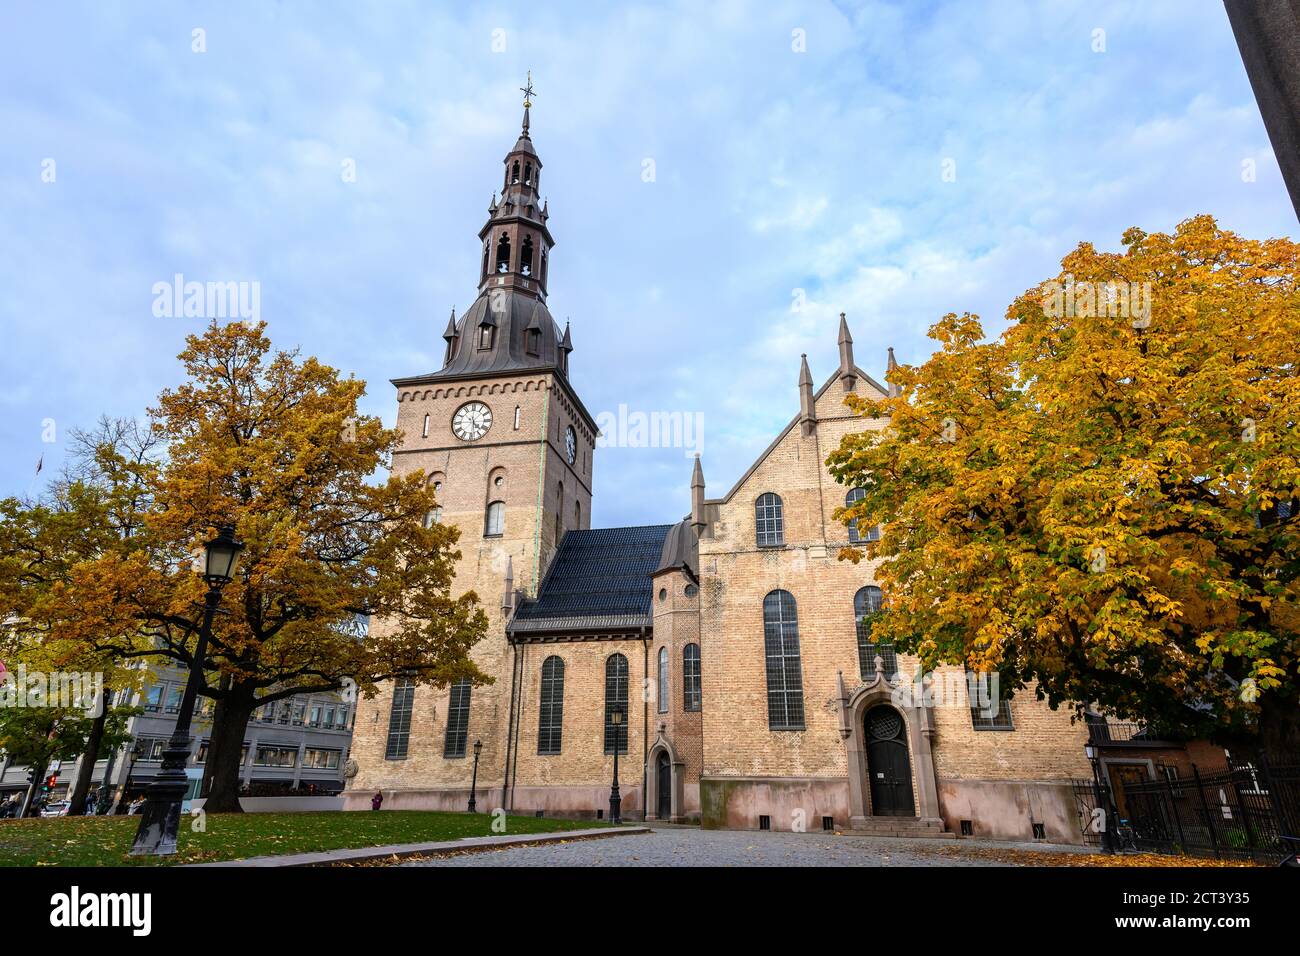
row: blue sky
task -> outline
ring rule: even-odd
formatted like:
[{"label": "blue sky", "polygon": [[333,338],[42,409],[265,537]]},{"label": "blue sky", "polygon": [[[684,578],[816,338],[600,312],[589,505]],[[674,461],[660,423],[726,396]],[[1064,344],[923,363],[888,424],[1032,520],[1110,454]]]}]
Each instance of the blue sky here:
[{"label": "blue sky", "polygon": [[[507,4],[207,2],[186,3],[4,3],[0,24],[0,494],[26,494],[60,465],[67,429],[105,414],[138,415],[180,375],[175,355],[201,320],[154,316],[152,286],[181,272],[187,279],[260,282],[261,313],[277,346],[296,347],[370,383],[365,409],[393,422],[396,402],[386,380],[439,367],[447,312],[472,303],[478,273],[476,236],[521,116],[519,87],[530,68],[537,93],[531,120],[557,245],[550,265],[551,312],[573,325],[572,378],[591,412],[630,410],[701,413],[709,494],[725,492],[797,409],[798,356],[805,351],[819,386],[835,369],[837,313],[848,312],[859,365],[880,379],[889,344],[901,361],[920,362],[931,352],[924,330],[946,311],[978,311],[995,333],[1011,300],[1049,275],[1079,240],[1114,249],[1128,225],[1161,231],[1198,212],[1253,238],[1295,234],[1296,224],[1220,0],[1151,0],[1147,2]],[[673,521],[688,510],[689,457],[683,449],[602,448],[595,458],[594,525]],[[355,162],[355,183],[341,176],[344,161]]]}]

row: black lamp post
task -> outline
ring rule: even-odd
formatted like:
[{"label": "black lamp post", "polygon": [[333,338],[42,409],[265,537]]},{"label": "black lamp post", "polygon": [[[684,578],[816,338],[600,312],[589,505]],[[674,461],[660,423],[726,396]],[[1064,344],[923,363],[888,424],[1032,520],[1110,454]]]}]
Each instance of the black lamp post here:
[{"label": "black lamp post", "polygon": [[473,748],[474,752],[474,759],[471,788],[471,792],[468,804],[468,812],[472,813],[476,812],[476,789],[477,771],[482,745],[481,740],[476,740]]},{"label": "black lamp post", "polygon": [[1092,768],[1094,783],[1095,800],[1097,807],[1102,810],[1102,824],[1101,843],[1103,852],[1109,854],[1114,853],[1111,835],[1111,825],[1110,802],[1108,798],[1108,790],[1103,783],[1100,768],[1099,753],[1095,744],[1090,741],[1084,748],[1086,756],[1089,760]]},{"label": "black lamp post", "polygon": [[138,829],[130,855],[170,855],[175,853],[182,804],[188,785],[185,769],[192,741],[190,727],[199,687],[202,683],[206,649],[223,587],[232,579],[243,544],[235,538],[233,526],[221,527],[218,536],[205,544],[204,580],[208,585],[201,628],[192,658],[187,681],[173,733],[164,751],[159,774],[149,786]]},{"label": "black lamp post", "polygon": [[611,824],[621,824],[621,798],[619,786],[618,763],[624,717],[625,713],[623,706],[616,703],[611,710],[609,719],[611,725],[614,729],[614,750],[613,779],[610,797],[610,808],[609,815]]}]

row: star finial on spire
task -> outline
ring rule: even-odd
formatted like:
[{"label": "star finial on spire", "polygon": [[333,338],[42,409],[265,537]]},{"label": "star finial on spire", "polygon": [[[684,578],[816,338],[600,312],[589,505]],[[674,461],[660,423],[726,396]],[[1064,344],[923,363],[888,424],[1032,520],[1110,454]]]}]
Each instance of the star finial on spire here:
[{"label": "star finial on spire", "polygon": [[531,107],[531,98],[535,95],[532,87],[531,78],[531,71],[529,70],[527,74],[526,86],[518,89],[525,94],[523,104],[525,108]]}]

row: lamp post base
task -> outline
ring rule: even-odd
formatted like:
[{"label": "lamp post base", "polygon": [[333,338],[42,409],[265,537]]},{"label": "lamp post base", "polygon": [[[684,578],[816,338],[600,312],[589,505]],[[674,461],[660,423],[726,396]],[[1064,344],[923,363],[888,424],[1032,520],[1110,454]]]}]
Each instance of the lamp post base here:
[{"label": "lamp post base", "polygon": [[158,776],[149,786],[145,805],[141,811],[141,820],[129,855],[134,856],[154,855],[158,856],[175,855],[183,800],[188,787],[185,765],[189,755],[189,736],[182,738],[173,737],[163,755],[162,767]]}]

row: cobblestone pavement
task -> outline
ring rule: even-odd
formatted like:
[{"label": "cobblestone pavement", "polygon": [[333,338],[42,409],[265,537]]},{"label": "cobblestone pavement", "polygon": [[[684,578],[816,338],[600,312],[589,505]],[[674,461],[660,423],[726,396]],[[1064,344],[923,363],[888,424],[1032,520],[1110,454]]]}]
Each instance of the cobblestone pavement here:
[{"label": "cobblestone pavement", "polygon": [[1042,844],[995,844],[948,840],[942,841],[808,833],[702,830],[687,828],[655,828],[655,832],[429,858],[402,864],[408,866],[575,866],[579,867],[652,866],[994,866],[1015,863],[1018,851],[1031,851],[1035,854],[1079,852],[1072,848],[1047,846]]}]

